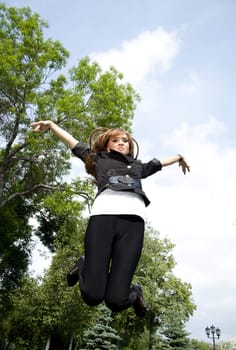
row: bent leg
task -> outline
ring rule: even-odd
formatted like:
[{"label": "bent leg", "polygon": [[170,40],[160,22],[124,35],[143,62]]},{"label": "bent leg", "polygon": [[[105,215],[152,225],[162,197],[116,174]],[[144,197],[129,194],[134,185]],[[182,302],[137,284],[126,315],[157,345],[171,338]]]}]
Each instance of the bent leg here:
[{"label": "bent leg", "polygon": [[80,288],[82,297],[87,304],[92,306],[97,305],[104,300],[107,286],[108,275],[113,241],[113,223],[112,216],[108,215],[99,215],[97,216],[91,216],[88,223],[85,239],[85,262],[83,270],[80,275]]},{"label": "bent leg", "polygon": [[142,218],[134,215],[123,215],[121,216],[117,216],[116,225],[116,237],[112,254],[112,263],[109,278],[105,300],[108,307],[114,311],[121,311],[135,304],[138,297],[137,291],[133,288],[130,287],[134,273],[136,268],[142,251],[144,231],[144,222]]}]

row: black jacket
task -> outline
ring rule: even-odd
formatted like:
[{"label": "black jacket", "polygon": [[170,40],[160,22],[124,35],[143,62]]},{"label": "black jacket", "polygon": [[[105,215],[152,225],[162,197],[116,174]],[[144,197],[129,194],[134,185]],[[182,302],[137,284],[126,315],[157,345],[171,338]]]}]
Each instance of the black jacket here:
[{"label": "black jacket", "polygon": [[[132,191],[142,196],[146,206],[150,204],[150,202],[142,188],[141,179],[145,178],[161,170],[162,168],[160,161],[155,158],[145,164],[128,155],[125,155],[119,152],[111,150],[110,152],[102,151],[94,155],[95,171],[95,176],[98,186],[98,191],[97,195],[107,188],[119,191]],[[80,142],[72,149],[73,154],[85,162],[86,157],[91,153],[91,151],[87,144]]]}]

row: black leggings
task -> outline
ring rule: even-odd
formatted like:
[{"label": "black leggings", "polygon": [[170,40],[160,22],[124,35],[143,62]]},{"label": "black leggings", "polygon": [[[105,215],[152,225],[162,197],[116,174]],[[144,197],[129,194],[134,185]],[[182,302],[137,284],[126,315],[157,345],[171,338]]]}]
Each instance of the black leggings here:
[{"label": "black leggings", "polygon": [[88,223],[85,240],[85,262],[84,267],[80,275],[80,286],[81,294],[85,302],[89,305],[94,306],[99,304],[105,300],[106,305],[113,311],[121,311],[134,304],[137,298],[137,294],[135,290],[130,287],[133,276],[142,251],[144,231],[144,222],[141,217],[134,215],[99,215],[95,216],[91,216]]}]

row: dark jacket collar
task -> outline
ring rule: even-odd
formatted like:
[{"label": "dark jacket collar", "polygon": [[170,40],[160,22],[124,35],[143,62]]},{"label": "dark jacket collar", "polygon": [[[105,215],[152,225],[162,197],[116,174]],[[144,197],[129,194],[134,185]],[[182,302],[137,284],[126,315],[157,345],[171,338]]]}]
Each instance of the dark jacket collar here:
[{"label": "dark jacket collar", "polygon": [[126,155],[120,152],[113,150],[112,150],[108,152],[106,151],[101,151],[97,153],[100,154],[101,157],[106,158],[107,156],[123,162],[130,163],[134,162],[134,158],[130,155]]}]

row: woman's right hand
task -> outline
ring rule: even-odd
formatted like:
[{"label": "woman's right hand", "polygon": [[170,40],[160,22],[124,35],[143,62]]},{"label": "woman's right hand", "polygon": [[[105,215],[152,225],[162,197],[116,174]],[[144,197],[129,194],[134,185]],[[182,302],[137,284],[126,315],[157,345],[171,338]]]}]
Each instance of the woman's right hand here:
[{"label": "woman's right hand", "polygon": [[76,139],[69,133],[50,120],[45,120],[47,121],[39,121],[31,123],[31,126],[34,127],[33,132],[44,132],[49,130],[49,129],[65,143],[69,145],[72,150],[79,141]]},{"label": "woman's right hand", "polygon": [[31,126],[34,127],[33,132],[43,132],[47,131],[51,128],[52,122],[49,120],[45,120],[47,121],[40,121],[31,123]]}]

